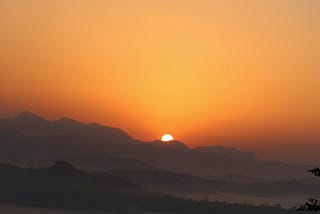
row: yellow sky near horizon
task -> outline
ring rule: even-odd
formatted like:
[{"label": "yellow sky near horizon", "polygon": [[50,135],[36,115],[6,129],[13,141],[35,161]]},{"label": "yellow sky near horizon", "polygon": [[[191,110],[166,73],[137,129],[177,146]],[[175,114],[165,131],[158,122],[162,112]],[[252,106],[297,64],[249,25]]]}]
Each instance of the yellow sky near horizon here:
[{"label": "yellow sky near horizon", "polygon": [[138,139],[153,140],[168,132],[191,146],[213,144],[219,139],[227,145],[238,146],[252,146],[252,142],[257,139],[274,143],[293,141],[298,144],[302,142],[313,144],[320,139],[320,63],[320,2],[316,0],[270,0],[266,1],[244,0],[211,1],[207,0],[91,0],[57,0],[0,0],[0,110],[2,116],[11,115],[24,110],[30,110],[52,119],[64,116],[87,122],[92,121],[122,128]]}]

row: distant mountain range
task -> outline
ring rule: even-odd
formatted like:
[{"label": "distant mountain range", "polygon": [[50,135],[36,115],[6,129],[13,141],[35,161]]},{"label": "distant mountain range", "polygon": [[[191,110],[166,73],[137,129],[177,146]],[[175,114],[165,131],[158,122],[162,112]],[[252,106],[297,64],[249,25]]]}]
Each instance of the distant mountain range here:
[{"label": "distant mountain range", "polygon": [[245,177],[260,179],[293,179],[304,178],[308,166],[275,162],[268,162],[259,160],[252,152],[243,152],[233,148],[229,148],[221,146],[211,146],[205,147],[189,148],[181,142],[175,141],[165,143],[160,141],[148,142],[143,142],[133,138],[122,130],[118,128],[112,128],[94,123],[84,124],[71,119],[65,118],[53,121],[49,121],[31,112],[24,112],[13,118],[0,119],[0,161],[26,165],[37,166],[45,164],[49,164],[57,160],[64,160],[69,161],[76,165],[89,171],[124,170],[141,170],[160,169],[175,172],[191,174],[205,178],[228,177],[232,176],[236,180]]}]

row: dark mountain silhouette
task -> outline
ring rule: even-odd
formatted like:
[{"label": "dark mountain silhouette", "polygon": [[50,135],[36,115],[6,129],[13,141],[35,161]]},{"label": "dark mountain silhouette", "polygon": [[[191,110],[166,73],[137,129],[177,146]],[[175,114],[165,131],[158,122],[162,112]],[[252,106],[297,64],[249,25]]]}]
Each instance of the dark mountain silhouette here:
[{"label": "dark mountain silhouette", "polygon": [[[304,176],[304,171],[309,167],[307,166],[262,161],[255,157],[253,153],[243,152],[235,149],[222,147],[202,147],[190,149],[182,143],[178,141],[164,142],[159,141],[149,142],[142,142],[134,139],[122,130],[117,128],[113,128],[92,123],[86,124],[65,118],[51,122],[44,119],[30,112],[23,112],[15,118],[0,119],[0,161],[10,161],[14,163],[21,163],[34,165],[46,163],[61,159],[70,161],[77,166],[91,170],[117,170],[117,164],[121,170],[132,167],[138,169],[155,168],[178,172],[187,173],[208,178],[219,176],[227,175],[231,173],[235,175],[262,178],[278,179],[289,178],[299,178]],[[111,168],[110,160],[113,163]]]},{"label": "dark mountain silhouette", "polygon": [[189,214],[224,213],[228,214],[237,213],[254,214],[258,213],[265,214],[285,214],[294,213],[294,210],[287,210],[277,206],[273,207],[269,206],[254,206],[246,204],[230,204],[218,202],[200,201],[178,198],[159,193],[155,193],[149,192],[140,186],[115,176],[105,173],[101,175],[89,173],[77,169],[69,163],[64,161],[58,161],[53,166],[37,169],[23,168],[5,164],[0,164],[0,176],[1,180],[0,185],[0,204],[14,204],[20,206],[39,207],[43,208],[58,209],[77,211],[86,211],[86,213],[99,212],[134,213],[150,212],[165,213],[184,213]]},{"label": "dark mountain silhouette", "polygon": [[155,147],[164,148],[168,148],[176,150],[187,150],[189,149],[186,145],[179,141],[175,140],[167,142],[163,142],[159,140],[157,140],[153,142],[148,143],[154,145]]},{"label": "dark mountain silhouette", "polygon": [[22,134],[26,136],[49,137],[76,137],[84,139],[88,138],[92,140],[101,140],[105,143],[109,142],[110,143],[114,142],[119,143],[129,143],[134,142],[134,139],[120,129],[108,127],[93,123],[85,124],[67,118],[63,118],[52,122],[46,120],[41,117],[34,114],[30,112],[23,112],[15,118],[4,119],[0,119],[0,131],[11,131],[13,130]]},{"label": "dark mountain silhouette", "polygon": [[30,121],[41,122],[48,122],[47,120],[29,111],[27,111],[20,113],[16,118],[16,120],[24,121],[28,121],[26,122],[30,123]]}]

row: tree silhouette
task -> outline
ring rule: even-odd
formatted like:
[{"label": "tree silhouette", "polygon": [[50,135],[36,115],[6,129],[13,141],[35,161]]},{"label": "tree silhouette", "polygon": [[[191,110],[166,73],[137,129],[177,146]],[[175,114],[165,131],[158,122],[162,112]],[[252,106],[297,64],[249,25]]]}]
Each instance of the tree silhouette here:
[{"label": "tree silhouette", "polygon": [[[320,200],[315,198],[309,198],[307,202],[300,206],[297,210],[300,211],[320,211]],[[313,168],[315,169],[307,170],[310,172],[315,175],[315,176],[320,177],[320,168]]]}]

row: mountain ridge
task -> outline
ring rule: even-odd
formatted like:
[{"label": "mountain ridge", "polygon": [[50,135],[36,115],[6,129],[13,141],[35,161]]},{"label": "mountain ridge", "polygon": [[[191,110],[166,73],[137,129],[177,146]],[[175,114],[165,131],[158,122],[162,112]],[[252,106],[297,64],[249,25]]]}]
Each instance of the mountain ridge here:
[{"label": "mountain ridge", "polygon": [[[296,165],[263,161],[259,160],[255,155],[232,148],[218,146],[191,148],[179,141],[165,142],[160,141],[144,142],[135,139],[121,129],[104,126],[94,123],[82,123],[68,118],[64,118],[53,121],[48,121],[33,113],[27,112],[19,115],[15,118],[4,119],[0,119],[0,133],[6,133],[0,136],[0,160],[25,161],[50,161],[59,159],[68,160],[76,160],[80,163],[90,162],[87,157],[91,157],[92,169],[95,169],[94,165],[102,166],[99,160],[106,164],[107,158],[127,158],[140,161],[145,164],[156,168],[160,168],[172,171],[193,174],[206,177],[219,176],[232,173],[236,174],[249,175],[255,177],[275,177],[284,178],[297,177],[301,176],[308,167],[303,165]],[[22,151],[15,149],[20,147]],[[142,163],[141,168],[145,167]]]}]

